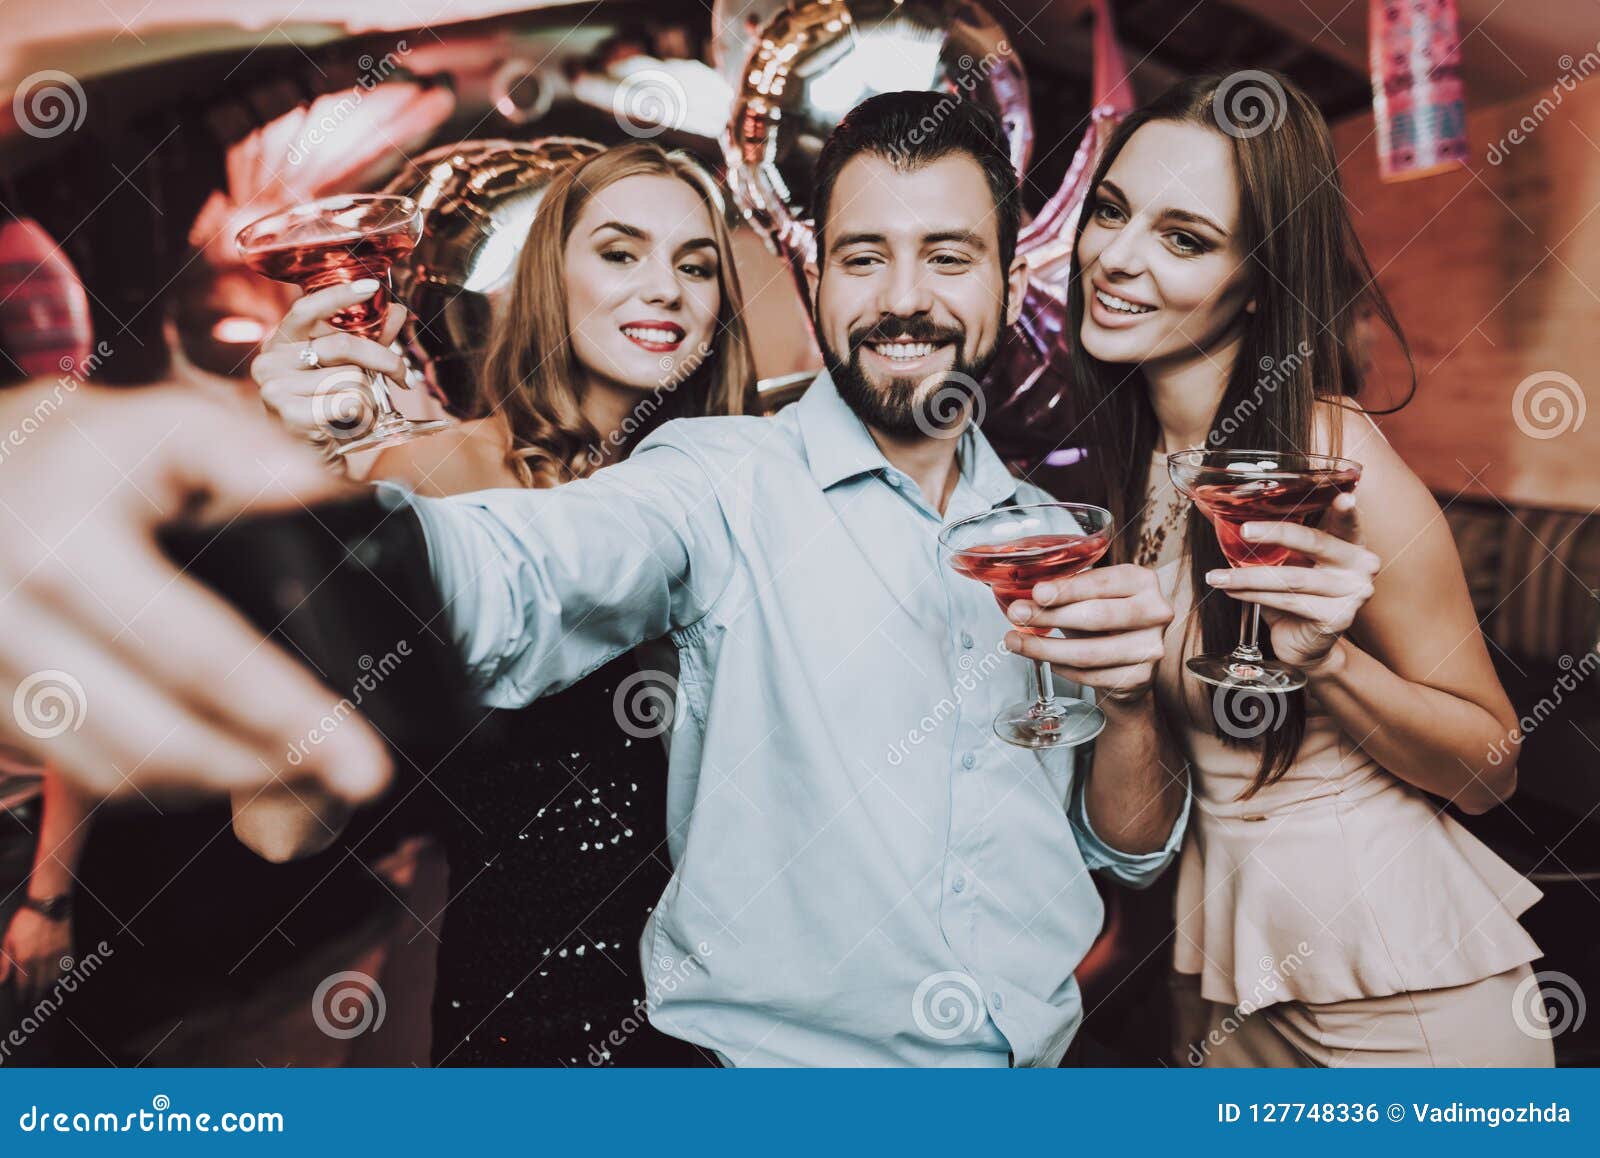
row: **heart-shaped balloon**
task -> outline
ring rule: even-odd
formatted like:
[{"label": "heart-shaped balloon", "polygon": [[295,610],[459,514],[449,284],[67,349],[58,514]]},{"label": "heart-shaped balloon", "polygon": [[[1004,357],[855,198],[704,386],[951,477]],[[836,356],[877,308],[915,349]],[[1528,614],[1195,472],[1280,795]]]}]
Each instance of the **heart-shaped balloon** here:
[{"label": "heart-shaped balloon", "polygon": [[530,141],[473,140],[433,149],[412,160],[406,172],[389,183],[388,191],[413,196],[424,212],[423,235],[407,263],[394,269],[396,290],[411,310],[403,337],[408,352],[429,387],[452,413],[467,418],[477,392],[478,374],[495,309],[509,291],[519,255],[538,207],[554,178],[566,168],[603,150],[598,143],[575,137],[548,137]]}]

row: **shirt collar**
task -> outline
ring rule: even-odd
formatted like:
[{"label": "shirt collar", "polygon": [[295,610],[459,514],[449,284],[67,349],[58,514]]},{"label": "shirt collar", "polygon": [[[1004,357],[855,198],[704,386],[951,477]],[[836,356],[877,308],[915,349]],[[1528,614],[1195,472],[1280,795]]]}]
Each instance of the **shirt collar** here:
[{"label": "shirt collar", "polygon": [[[861,474],[892,469],[865,425],[840,396],[827,369],[820,371],[799,401],[793,404],[799,416],[803,444],[812,475],[823,490]],[[1019,485],[1018,480],[1010,474],[985,437],[974,425],[960,435],[959,459],[963,478],[992,506],[1011,501]]]}]

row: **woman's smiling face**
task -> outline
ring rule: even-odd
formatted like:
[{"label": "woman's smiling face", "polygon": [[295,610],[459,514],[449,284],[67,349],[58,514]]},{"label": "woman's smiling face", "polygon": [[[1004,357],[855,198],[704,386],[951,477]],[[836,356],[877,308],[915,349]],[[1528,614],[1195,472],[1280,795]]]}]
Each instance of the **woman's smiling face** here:
[{"label": "woman's smiling face", "polygon": [[1152,121],[1134,132],[1086,203],[1087,220],[1077,247],[1085,309],[1079,337],[1085,351],[1103,362],[1141,364],[1181,361],[1206,355],[1232,337],[1249,294],[1248,260],[1239,239],[1240,191],[1230,141],[1215,130],[1184,122]]},{"label": "woman's smiling face", "polygon": [[650,390],[685,380],[713,346],[721,302],[718,252],[708,208],[700,195],[681,178],[661,175],[637,175],[616,180],[589,199],[571,228],[564,255],[569,332],[575,358],[590,377],[628,388]]}]

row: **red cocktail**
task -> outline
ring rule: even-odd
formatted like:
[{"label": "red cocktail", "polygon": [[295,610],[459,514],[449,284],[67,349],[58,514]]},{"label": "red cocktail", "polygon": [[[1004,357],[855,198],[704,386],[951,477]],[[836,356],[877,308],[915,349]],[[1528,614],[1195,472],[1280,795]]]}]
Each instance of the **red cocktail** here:
[{"label": "red cocktail", "polygon": [[[1252,544],[1241,536],[1246,522],[1292,522],[1314,526],[1338,495],[1353,490],[1362,475],[1359,463],[1323,456],[1255,450],[1194,450],[1168,455],[1168,469],[1175,486],[1192,499],[1214,528],[1224,556],[1232,567],[1312,565],[1310,557],[1278,544]],[[1281,693],[1305,686],[1305,675],[1288,665],[1265,659],[1258,646],[1260,606],[1251,604],[1242,622],[1239,646],[1229,655],[1196,655],[1185,663],[1189,671],[1207,683],[1249,691]]]},{"label": "red cocktail", "polygon": [[[1019,598],[1029,598],[1035,585],[1048,579],[1064,578],[1092,566],[1108,549],[1110,538],[1108,531],[1089,535],[1031,535],[1001,544],[980,544],[962,549],[952,556],[951,564],[958,572],[989,585],[1003,612],[1008,612],[1011,604]],[[1018,624],[1017,630],[1038,636],[1048,636],[1053,629]]]},{"label": "red cocktail", "polygon": [[[339,329],[373,340],[380,333],[390,297],[391,265],[408,257],[421,235],[422,215],[415,201],[403,196],[359,194],[329,197],[263,217],[242,229],[235,240],[246,263],[263,276],[297,285],[310,292],[363,279],[376,279],[381,287],[371,298],[341,311],[329,320]],[[330,389],[347,396],[359,380],[367,396],[370,425],[357,439],[338,442],[337,451],[342,454],[379,448],[433,432],[451,425],[447,420],[416,421],[404,417],[392,406],[388,382],[379,374],[363,372],[360,378],[338,372],[330,376]]]},{"label": "red cocktail", "polygon": [[1307,566],[1312,561],[1300,552],[1275,544],[1252,544],[1241,538],[1240,529],[1249,521],[1291,521],[1304,524],[1314,522],[1338,495],[1354,489],[1360,475],[1359,466],[1351,470],[1333,471],[1289,479],[1254,478],[1238,481],[1197,484],[1190,496],[1214,527],[1223,553],[1232,566]]},{"label": "red cocktail", "polygon": [[[1088,568],[1104,555],[1110,544],[1111,514],[1103,508],[1081,504],[1049,503],[996,509],[949,525],[940,535],[940,544],[949,554],[950,565],[959,573],[989,586],[1003,612],[1019,599],[1031,598],[1032,588],[1040,582],[1066,578]],[[1030,748],[1071,747],[1093,738],[1105,726],[1105,715],[1092,705],[1079,700],[1061,701],[1054,697],[1048,663],[1031,660],[1034,699],[1004,707],[994,720],[995,733],[1010,743]],[[1018,625],[1016,630],[1039,637],[1049,636],[1054,628]]]},{"label": "red cocktail", "polygon": [[392,264],[407,258],[418,240],[406,232],[390,232],[247,252],[246,261],[255,271],[271,279],[298,285],[310,292],[363,279],[374,279],[382,283],[375,296],[338,314],[331,320],[338,328],[370,338],[379,334],[389,300],[387,287]]}]

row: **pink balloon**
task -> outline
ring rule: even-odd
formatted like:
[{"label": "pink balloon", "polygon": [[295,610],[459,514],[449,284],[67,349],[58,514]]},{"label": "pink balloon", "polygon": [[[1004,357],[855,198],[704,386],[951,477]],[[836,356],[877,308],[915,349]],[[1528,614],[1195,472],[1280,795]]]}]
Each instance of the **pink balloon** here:
[{"label": "pink balloon", "polygon": [[1076,228],[1092,176],[1113,127],[1134,106],[1126,68],[1116,41],[1106,0],[1096,0],[1094,51],[1095,104],[1088,127],[1057,192],[1018,236],[1018,251],[1029,259],[1029,283],[1019,320],[1007,336],[999,358],[985,381],[986,401],[985,432],[1002,456],[1021,465],[1033,465],[1059,449],[1070,448],[1073,433],[1061,405],[1070,387],[1068,368],[1071,336],[1067,330],[1067,294]]}]

